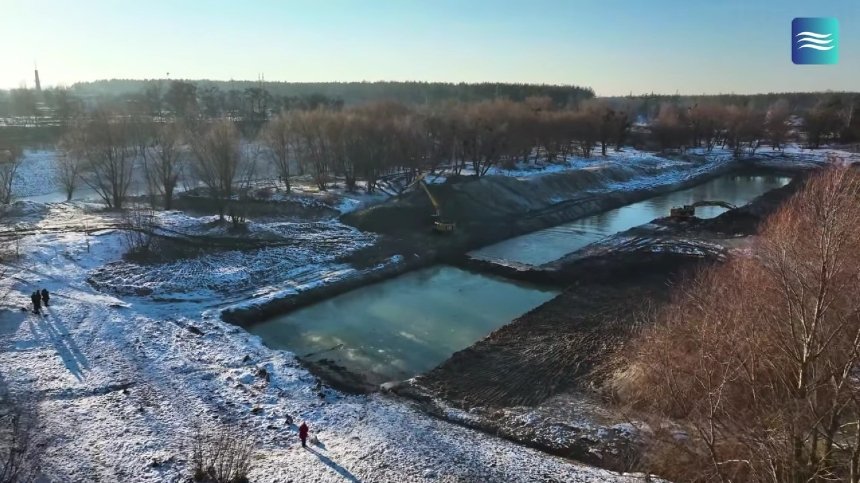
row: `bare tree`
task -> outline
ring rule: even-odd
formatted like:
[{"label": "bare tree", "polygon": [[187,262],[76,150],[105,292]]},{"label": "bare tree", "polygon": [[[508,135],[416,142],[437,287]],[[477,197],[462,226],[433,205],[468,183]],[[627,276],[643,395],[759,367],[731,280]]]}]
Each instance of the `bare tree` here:
[{"label": "bare tree", "polygon": [[762,140],[765,136],[765,117],[764,113],[753,108],[734,106],[729,106],[725,111],[725,142],[732,149],[735,156],[739,156],[745,152],[749,155],[753,155],[760,145]]},{"label": "bare tree", "polygon": [[291,165],[295,158],[295,154],[298,149],[298,139],[297,134],[292,124],[293,122],[291,115],[285,111],[276,116],[265,125],[261,133],[261,139],[268,149],[269,155],[276,169],[281,180],[284,184],[286,192],[289,193],[291,189],[290,181],[291,173]]},{"label": "bare tree", "polygon": [[15,145],[9,145],[7,146],[0,146],[0,203],[5,204],[11,203],[13,196],[13,184],[21,161],[22,151],[20,147]]},{"label": "bare tree", "polygon": [[803,117],[806,134],[807,146],[812,149],[817,149],[823,144],[836,137],[843,124],[841,117],[841,113],[838,107],[824,102],[819,102],[817,105],[807,111]]},{"label": "bare tree", "polygon": [[784,99],[780,99],[771,105],[767,112],[765,122],[765,127],[768,139],[773,149],[781,149],[783,145],[787,140],[790,129],[789,121],[791,113],[788,102]]},{"label": "bare tree", "polygon": [[234,230],[243,228],[247,220],[247,202],[249,193],[250,193],[257,178],[258,163],[262,152],[262,148],[259,144],[253,143],[240,145],[239,155],[240,154],[236,177],[235,190],[236,195],[232,196],[228,201],[227,212]]},{"label": "bare tree", "polygon": [[138,150],[133,141],[129,122],[126,117],[103,110],[99,110],[88,120],[74,125],[68,139],[73,144],[65,146],[67,155],[80,156],[84,161],[82,180],[94,190],[109,208],[122,209],[131,184]]},{"label": "bare tree", "polygon": [[657,116],[651,124],[651,131],[661,150],[674,149],[682,149],[690,143],[691,133],[690,125],[683,112],[679,110],[677,106],[669,103],[665,103],[660,106]]},{"label": "bare tree", "polygon": [[66,200],[70,201],[79,185],[86,160],[86,127],[81,120],[73,120],[70,128],[59,141],[59,154],[57,158],[57,164],[54,176],[54,182],[66,195]]},{"label": "bare tree", "polygon": [[693,145],[698,146],[704,146],[707,152],[711,152],[716,145],[721,143],[725,124],[726,110],[723,106],[712,103],[698,103],[688,109],[687,114],[690,125]]},{"label": "bare tree", "polygon": [[228,204],[234,195],[234,182],[237,175],[242,157],[240,146],[240,135],[234,123],[226,119],[215,121],[198,132],[190,134],[192,149],[194,153],[193,164],[195,173],[202,183],[208,188],[209,194],[216,203],[220,220],[224,222],[225,212]]},{"label": "bare tree", "polygon": [[164,208],[169,211],[172,207],[173,196],[179,180],[183,158],[182,143],[182,131],[176,122],[169,122],[155,127],[149,143],[142,149],[145,174],[150,193],[161,197]]},{"label": "bare tree", "polygon": [[649,457],[651,468],[663,476],[680,481],[764,481],[785,482],[839,480],[860,481],[860,381],[856,375],[860,361],[860,300],[856,295],[860,272],[860,175],[852,168],[834,166],[816,175],[764,225],[753,256],[736,257],[682,285],[674,301],[657,314],[656,323],[642,333],[621,357],[627,360],[616,379],[617,393],[657,427],[658,439]]},{"label": "bare tree", "polygon": [[68,152],[62,152],[57,158],[57,163],[54,178],[56,185],[61,188],[66,195],[66,200],[70,201],[72,198],[80,180],[82,169],[81,159]]},{"label": "bare tree", "polygon": [[310,172],[319,190],[325,190],[327,185],[331,168],[333,150],[328,132],[328,124],[332,122],[332,112],[319,109],[314,111],[303,111],[296,114],[293,123],[293,129],[298,139],[298,146],[297,157],[300,164],[304,165],[306,170]]},{"label": "bare tree", "polygon": [[508,123],[510,119],[511,102],[495,100],[463,106],[463,147],[464,159],[470,161],[477,176],[483,176],[504,157],[509,154],[511,146],[508,142]]}]

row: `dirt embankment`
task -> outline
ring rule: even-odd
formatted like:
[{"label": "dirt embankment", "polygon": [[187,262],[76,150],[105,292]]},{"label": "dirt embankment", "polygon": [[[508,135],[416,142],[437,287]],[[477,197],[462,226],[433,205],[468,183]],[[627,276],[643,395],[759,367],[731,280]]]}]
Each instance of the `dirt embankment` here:
[{"label": "dirt embankment", "polygon": [[[278,200],[244,199],[240,201],[233,201],[230,207],[245,216],[253,218],[272,217],[280,220],[315,221],[329,220],[337,217],[339,212],[326,204],[315,200],[304,202],[293,200]],[[175,199],[173,208],[196,214],[209,215],[218,215],[218,208],[208,196],[194,196],[195,192],[183,193]]]},{"label": "dirt embankment", "polygon": [[[363,270],[355,275],[302,293],[233,308],[221,313],[226,322],[247,326],[278,314],[317,302],[364,285],[438,263],[459,263],[466,251],[514,236],[555,225],[615,208],[660,194],[691,186],[734,169],[735,164],[726,164],[716,168],[699,160],[671,164],[663,163],[623,166],[617,164],[523,178],[492,176],[430,187],[442,206],[443,216],[457,223],[457,231],[447,235],[433,233],[431,229],[433,208],[422,191],[411,192],[390,202],[342,216],[342,221],[365,231],[381,233],[380,240],[372,246],[358,250],[344,260]],[[404,263],[385,264],[395,254],[403,257]],[[626,189],[612,189],[621,183],[640,182]]]},{"label": "dirt embankment", "polygon": [[[643,320],[643,315],[668,300],[674,286],[703,264],[716,263],[722,251],[693,253],[665,249],[676,243],[706,243],[713,246],[736,243],[739,237],[755,233],[759,224],[796,190],[803,180],[798,179],[785,187],[765,194],[748,205],[728,212],[714,219],[679,223],[666,219],[658,220],[645,236],[635,228],[612,239],[650,238],[651,243],[634,244],[631,250],[616,250],[611,239],[606,241],[607,250],[595,249],[592,256],[569,256],[548,270],[521,271],[518,278],[550,280],[569,286],[559,296],[502,327],[463,351],[458,352],[438,367],[395,388],[395,392],[422,402],[432,412],[446,418],[451,407],[471,413],[489,415],[459,421],[559,454],[610,468],[623,469],[621,461],[605,453],[607,441],[582,442],[576,421],[562,421],[556,413],[551,418],[530,417],[525,427],[517,408],[530,407],[537,411],[554,398],[577,393],[591,393],[593,385],[600,385],[600,375],[595,371]],[[561,440],[549,437],[563,425],[573,436]]]},{"label": "dirt embankment", "polygon": [[[735,164],[726,164],[716,168],[701,161],[691,161],[668,165],[662,164],[624,166],[616,164],[522,178],[491,176],[430,186],[431,190],[440,203],[443,218],[457,223],[457,231],[450,236],[439,236],[431,245],[442,247],[453,245],[462,250],[565,222],[580,217],[611,209],[649,197],[694,185],[736,168]],[[395,236],[409,236],[416,233],[426,235],[431,225],[433,209],[426,195],[420,191],[414,191],[390,202],[342,216],[343,221],[360,229]],[[633,180],[642,181],[634,185]]]}]

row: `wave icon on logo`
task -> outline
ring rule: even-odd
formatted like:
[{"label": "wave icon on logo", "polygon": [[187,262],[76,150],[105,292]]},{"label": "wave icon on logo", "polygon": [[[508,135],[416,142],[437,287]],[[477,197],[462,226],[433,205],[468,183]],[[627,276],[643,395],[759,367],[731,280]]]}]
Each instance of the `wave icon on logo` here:
[{"label": "wave icon on logo", "polygon": [[829,17],[805,18],[794,18],[791,27],[791,40],[792,62],[799,65],[822,64],[837,64],[839,55],[839,24],[837,18]]},{"label": "wave icon on logo", "polygon": [[796,34],[796,37],[802,37],[796,40],[798,49],[809,48],[821,51],[828,51],[834,48],[834,45],[828,45],[833,43],[832,34],[824,34],[807,31]]}]

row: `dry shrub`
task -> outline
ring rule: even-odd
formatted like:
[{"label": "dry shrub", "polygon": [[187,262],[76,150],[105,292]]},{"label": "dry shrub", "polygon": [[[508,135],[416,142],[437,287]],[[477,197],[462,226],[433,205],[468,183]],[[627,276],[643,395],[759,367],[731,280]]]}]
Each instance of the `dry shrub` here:
[{"label": "dry shrub", "polygon": [[620,401],[651,425],[654,435],[644,463],[646,469],[677,481],[817,481],[827,479],[860,480],[860,382],[857,377],[860,343],[860,176],[853,168],[833,167],[817,174],[765,224],[751,257],[735,257],[722,265],[709,268],[679,286],[672,302],[656,313],[653,324],[642,330],[622,355],[611,387]]},{"label": "dry shrub", "polygon": [[34,423],[32,415],[20,402],[3,395],[0,399],[0,483],[22,483],[34,481],[38,473],[39,466],[38,455],[34,442]]},{"label": "dry shrub", "polygon": [[149,253],[152,247],[153,237],[153,233],[157,226],[155,215],[153,210],[138,206],[128,210],[123,215],[123,222],[124,226],[123,235],[123,240],[127,250],[127,256],[134,258],[143,256]]},{"label": "dry shrub", "polygon": [[245,483],[249,481],[248,474],[251,468],[254,446],[252,439],[240,427],[227,425],[208,429],[196,428],[190,444],[191,450],[191,462],[194,481],[205,483]]}]

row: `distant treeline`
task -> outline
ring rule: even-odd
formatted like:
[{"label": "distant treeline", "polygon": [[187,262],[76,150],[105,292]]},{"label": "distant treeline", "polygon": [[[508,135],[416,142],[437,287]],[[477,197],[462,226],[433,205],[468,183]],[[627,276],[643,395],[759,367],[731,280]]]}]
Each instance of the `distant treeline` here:
[{"label": "distant treeline", "polygon": [[608,99],[620,100],[625,99],[635,101],[638,114],[649,119],[656,117],[661,106],[668,104],[689,107],[701,105],[736,106],[762,110],[778,101],[787,102],[789,110],[796,113],[807,111],[821,103],[845,105],[860,105],[860,92],[787,92],[785,93],[689,95],[670,95],[652,94],[632,96],[615,96]]},{"label": "distant treeline", "polygon": [[[558,106],[575,105],[581,100],[594,97],[594,91],[590,88],[572,85],[553,85],[498,83],[391,82],[285,82],[186,80],[202,90],[213,87],[225,92],[261,88],[274,97],[307,97],[318,95],[341,101],[347,105],[380,100],[388,100],[411,104],[424,104],[451,101],[471,102],[499,98],[521,101],[529,97],[550,97]],[[76,84],[70,88],[77,94],[84,96],[121,96],[141,92],[155,85],[167,88],[171,80],[129,80],[114,79]]]},{"label": "distant treeline", "polygon": [[259,123],[284,110],[340,109],[344,107],[380,101],[393,101],[408,105],[432,105],[446,103],[468,103],[499,99],[518,101],[536,97],[550,99],[554,107],[576,107],[583,101],[595,97],[592,89],[577,86],[491,83],[467,84],[412,82],[360,82],[298,83],[247,81],[175,80],[106,80],[75,84],[68,88],[56,87],[37,92],[33,89],[19,88],[0,92],[0,119],[6,119],[6,124],[27,125],[59,124],[98,107],[157,115],[163,113],[209,118],[228,116],[234,119]]},{"label": "distant treeline", "polygon": [[[32,89],[21,88],[0,91],[0,119],[7,119],[6,124],[56,124],[91,110],[97,106],[152,114],[167,113],[211,118],[225,116],[258,124],[285,110],[337,109],[379,101],[393,101],[408,105],[432,105],[448,103],[470,103],[491,100],[507,100],[518,102],[536,98],[549,99],[554,108],[576,108],[584,101],[596,97],[592,89],[573,85],[555,85],[491,83],[371,82],[334,82],[300,83],[250,81],[174,80],[135,80],[114,79],[79,83],[68,88],[58,87],[46,89],[39,93]],[[790,113],[799,114],[823,104],[851,109],[860,103],[860,93],[846,92],[798,93],[691,95],[659,95],[619,96],[603,98],[613,103],[623,102],[633,106],[636,117],[645,120],[656,118],[662,106],[673,105],[683,108],[692,108],[698,105],[743,107],[763,111],[777,101],[786,102]]]}]

